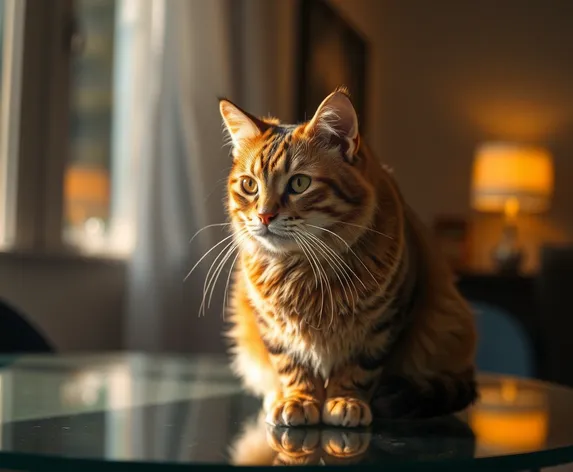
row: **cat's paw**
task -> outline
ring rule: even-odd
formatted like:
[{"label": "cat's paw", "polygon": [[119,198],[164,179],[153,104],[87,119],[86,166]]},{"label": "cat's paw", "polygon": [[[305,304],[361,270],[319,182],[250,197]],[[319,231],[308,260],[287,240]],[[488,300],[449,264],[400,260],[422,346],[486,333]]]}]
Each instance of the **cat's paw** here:
[{"label": "cat's paw", "polygon": [[270,407],[266,417],[266,422],[272,425],[292,426],[313,425],[320,423],[320,407],[318,401],[306,398],[298,397],[287,397],[276,402]]},{"label": "cat's paw", "polygon": [[322,450],[320,446],[320,431],[315,428],[294,428],[271,426],[267,426],[267,440],[269,445],[277,454],[273,461],[273,465],[287,465],[291,466],[310,465],[317,464],[322,454]]},{"label": "cat's paw", "polygon": [[324,423],[336,426],[350,427],[367,426],[371,424],[372,420],[372,413],[369,405],[363,401],[355,398],[347,397],[335,397],[327,400],[324,406],[322,415]]},{"label": "cat's paw", "polygon": [[332,429],[323,431],[322,436],[322,448],[328,455],[335,458],[344,459],[355,457],[364,454],[370,445],[371,439],[371,433],[367,431],[360,431],[360,432],[349,430]]},{"label": "cat's paw", "polygon": [[278,426],[267,425],[267,441],[269,445],[274,451],[287,454],[291,456],[301,456],[310,454],[316,452],[319,447],[321,438],[320,431],[315,428],[289,428]]}]

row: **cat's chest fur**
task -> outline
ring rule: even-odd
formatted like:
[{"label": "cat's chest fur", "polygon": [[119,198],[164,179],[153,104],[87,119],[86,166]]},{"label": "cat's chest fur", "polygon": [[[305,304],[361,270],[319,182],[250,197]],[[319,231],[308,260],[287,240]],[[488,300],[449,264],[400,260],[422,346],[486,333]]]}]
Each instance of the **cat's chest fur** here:
[{"label": "cat's chest fur", "polygon": [[344,284],[331,272],[326,272],[329,278],[328,288],[325,280],[320,283],[311,269],[303,265],[287,267],[276,264],[269,264],[264,267],[245,271],[249,296],[258,315],[262,336],[269,342],[275,345],[279,345],[325,378],[338,366],[344,365],[359,350],[368,332],[368,324],[360,316],[361,294],[356,282]]}]

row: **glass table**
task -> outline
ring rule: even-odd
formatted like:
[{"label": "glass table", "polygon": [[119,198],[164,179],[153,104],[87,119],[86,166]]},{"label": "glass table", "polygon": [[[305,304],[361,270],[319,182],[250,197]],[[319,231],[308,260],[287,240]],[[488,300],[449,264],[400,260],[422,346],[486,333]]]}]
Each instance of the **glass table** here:
[{"label": "glass table", "polygon": [[329,427],[295,428],[272,428],[261,419],[259,401],[244,394],[223,357],[187,357],[123,354],[50,357],[30,356],[0,359],[0,469],[23,470],[123,470],[176,470],[191,465],[230,465],[271,466],[284,464],[325,466],[346,464],[390,470],[428,469],[451,470],[532,469],[573,462],[573,390],[544,383],[490,375],[480,375],[481,402],[457,416],[420,421],[381,421],[366,429],[347,430]]}]

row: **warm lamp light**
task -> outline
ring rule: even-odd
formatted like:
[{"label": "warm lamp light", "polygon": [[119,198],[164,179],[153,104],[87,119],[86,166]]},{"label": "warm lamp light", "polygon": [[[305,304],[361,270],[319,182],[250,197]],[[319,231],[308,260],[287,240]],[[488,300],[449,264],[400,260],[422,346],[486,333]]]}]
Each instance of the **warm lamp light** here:
[{"label": "warm lamp light", "polygon": [[472,205],[477,211],[492,212],[503,212],[515,215],[519,211],[527,213],[537,213],[545,211],[549,208],[553,187],[553,169],[551,157],[547,151],[541,148],[505,143],[487,143],[478,148],[474,164],[472,184]]},{"label": "warm lamp light", "polygon": [[106,171],[99,168],[76,166],[72,166],[66,170],[64,195],[67,203],[67,217],[72,225],[83,224],[88,217],[93,216],[101,218],[105,218],[109,206],[110,188],[109,176]]},{"label": "warm lamp light", "polygon": [[543,393],[524,386],[520,387],[512,380],[502,381],[500,386],[484,386],[481,391],[480,400],[470,412],[469,422],[481,446],[507,453],[529,452],[542,448],[545,444],[547,438],[549,422],[546,399]]},{"label": "warm lamp light", "polygon": [[539,449],[545,444],[548,427],[548,417],[547,412],[534,410],[521,412],[485,411],[477,410],[471,414],[471,426],[478,439],[483,445],[504,450],[509,450],[514,453],[519,452],[526,452]]},{"label": "warm lamp light", "polygon": [[522,254],[516,244],[516,228],[515,223],[518,213],[540,213],[549,209],[553,188],[553,168],[551,155],[544,148],[510,143],[494,142],[481,145],[477,150],[473,168],[471,202],[474,209],[483,212],[503,212],[505,217],[505,225],[502,239],[494,254],[495,261],[501,270],[516,271],[521,262]]}]

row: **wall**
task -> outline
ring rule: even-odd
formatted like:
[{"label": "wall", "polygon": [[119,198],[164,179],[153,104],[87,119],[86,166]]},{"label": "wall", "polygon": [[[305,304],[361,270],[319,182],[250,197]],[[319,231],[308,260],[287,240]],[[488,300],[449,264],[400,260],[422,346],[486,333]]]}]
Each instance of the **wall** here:
[{"label": "wall", "polygon": [[[447,0],[428,2],[413,0],[333,0],[339,11],[371,40],[371,59],[368,86],[371,106],[368,118],[375,126],[367,137],[376,153],[393,168],[407,199],[427,222],[442,213],[469,215],[469,186],[474,149],[479,142],[492,139],[511,139],[545,145],[553,152],[556,173],[555,192],[551,211],[540,218],[523,218],[521,235],[530,253],[527,269],[532,269],[536,262],[534,251],[539,240],[564,241],[573,237],[573,54],[573,3],[566,0],[535,0],[528,2],[517,0],[466,2]],[[488,265],[489,251],[499,234],[500,218],[473,215],[473,262],[484,269]]]},{"label": "wall", "polygon": [[118,262],[70,257],[58,257],[21,255],[0,253],[0,297],[6,300],[25,315],[31,323],[35,325],[61,350],[115,350],[120,348],[122,323],[124,279],[125,275],[123,264]]}]

